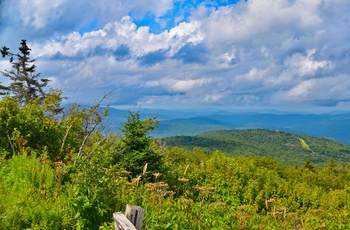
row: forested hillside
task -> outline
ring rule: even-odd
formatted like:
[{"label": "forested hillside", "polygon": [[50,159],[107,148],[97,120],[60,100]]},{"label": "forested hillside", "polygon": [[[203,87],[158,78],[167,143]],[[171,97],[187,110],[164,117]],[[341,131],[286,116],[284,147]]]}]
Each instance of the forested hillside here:
[{"label": "forested hillside", "polygon": [[219,150],[233,156],[269,156],[281,163],[288,165],[302,165],[307,160],[318,165],[324,165],[332,158],[339,162],[350,162],[350,146],[325,138],[313,137],[297,134],[293,134],[276,130],[256,129],[248,129],[246,130],[225,130],[208,132],[194,136],[179,136],[164,138],[163,140],[167,146],[176,146],[188,149],[199,147],[208,152]]},{"label": "forested hillside", "polygon": [[[173,111],[176,117],[160,117],[161,122],[158,129],[151,132],[155,137],[162,138],[172,136],[182,135],[187,136],[200,134],[204,132],[219,130],[244,129],[262,129],[279,130],[297,134],[302,134],[310,136],[324,137],[332,139],[345,144],[350,144],[350,134],[348,131],[350,128],[350,113],[346,112],[315,114],[296,114],[278,111],[217,111],[213,110],[209,111],[198,111],[194,110],[191,114],[186,113],[182,114],[178,114]],[[153,112],[162,116],[162,112],[157,113]]]},{"label": "forested hillside", "polygon": [[[270,158],[241,156],[235,157],[216,151],[203,153],[199,147],[192,150],[164,147],[160,141],[153,139],[146,133],[156,127],[157,121],[153,118],[140,119],[140,112],[131,112],[122,126],[122,134],[102,134],[96,127],[102,127],[103,113],[98,106],[87,108],[72,107],[68,116],[56,119],[50,115],[51,108],[46,100],[40,105],[36,99],[21,107],[12,99],[8,97],[0,101],[1,134],[0,139],[2,145],[0,157],[0,229],[113,229],[112,212],[123,211],[127,203],[142,206],[145,210],[144,229],[300,229],[305,228],[346,229],[350,227],[350,171],[349,164],[342,164],[330,159],[325,167],[317,168],[307,160],[301,167],[283,165]],[[299,142],[301,146],[309,151],[314,148],[304,136]]]}]

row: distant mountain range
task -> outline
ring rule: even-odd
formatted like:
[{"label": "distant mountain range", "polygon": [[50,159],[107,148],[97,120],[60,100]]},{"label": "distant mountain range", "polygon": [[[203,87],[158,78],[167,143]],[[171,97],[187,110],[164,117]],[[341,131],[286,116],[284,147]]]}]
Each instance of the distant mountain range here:
[{"label": "distant mountain range", "polygon": [[[345,144],[350,145],[350,112],[341,112],[313,114],[292,113],[277,111],[266,111],[222,110],[203,109],[183,110],[149,109],[141,109],[141,114],[142,118],[150,116],[155,116],[160,122],[158,128],[150,133],[153,137],[158,138],[173,136],[188,136],[195,135],[210,131],[240,129],[264,129],[285,131],[296,134],[302,134],[311,136],[328,138]],[[106,132],[111,132],[120,131],[121,123],[126,120],[127,110],[123,110],[110,108],[110,115],[105,121],[107,127]]]}]

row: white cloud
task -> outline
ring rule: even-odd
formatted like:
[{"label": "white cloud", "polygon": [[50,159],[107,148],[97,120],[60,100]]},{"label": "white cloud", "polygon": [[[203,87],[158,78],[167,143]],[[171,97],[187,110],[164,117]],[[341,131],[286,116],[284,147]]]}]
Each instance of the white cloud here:
[{"label": "white cloud", "polygon": [[311,31],[320,27],[322,23],[322,20],[317,12],[323,0],[299,0],[295,1],[281,0],[269,1],[271,0],[253,0],[246,3],[242,2],[236,6],[232,7],[223,7],[210,16],[206,25],[206,31],[209,37],[209,41],[214,43],[219,42],[231,43],[260,40],[260,42],[269,43],[268,38],[272,35],[279,40],[274,40],[273,43],[277,44],[290,36],[294,32],[291,30],[304,30],[311,29]]},{"label": "white cloud", "polygon": [[162,86],[172,91],[177,92],[187,92],[192,90],[196,87],[200,88],[204,85],[212,83],[212,79],[201,78],[199,79],[186,79],[182,80],[169,78],[164,78],[157,81],[150,81],[145,84],[148,87],[153,87]]},{"label": "white cloud", "polygon": [[225,94],[221,93],[217,93],[213,94],[205,95],[204,100],[202,101],[211,103],[220,102],[225,96]]},{"label": "white cloud", "polygon": [[315,86],[315,80],[307,80],[309,81],[304,81],[302,82],[298,85],[287,92],[286,97],[287,100],[293,100],[291,101],[302,99],[308,98],[308,97],[311,92],[311,91]]},{"label": "white cloud", "polygon": [[202,85],[210,83],[212,81],[209,79],[193,79],[189,80],[179,80],[170,85],[170,87],[172,90],[179,91],[187,91],[191,90],[195,87],[201,87]]},{"label": "white cloud", "polygon": [[290,89],[283,91],[278,92],[272,99],[273,103],[279,104],[289,102],[296,103],[300,102],[313,104],[315,103],[327,105],[337,106],[338,103],[345,101],[349,101],[350,97],[350,92],[347,90],[350,86],[350,80],[349,76],[339,75],[341,76],[336,76],[319,79],[311,79],[302,81],[294,87]]},{"label": "white cloud", "polygon": [[[28,35],[33,54],[38,60],[38,68],[44,75],[53,79],[56,86],[83,100],[87,90],[89,94],[86,99],[108,90],[115,90],[115,103],[126,104],[144,103],[149,106],[166,105],[171,102],[177,105],[205,104],[222,105],[270,105],[288,103],[331,103],[340,105],[350,98],[347,92],[350,85],[348,66],[350,59],[349,25],[350,21],[350,0],[250,0],[223,7],[209,8],[204,3],[196,8],[191,7],[191,17],[179,14],[177,20],[188,20],[157,34],[152,33],[152,25],[138,27],[135,23],[135,19],[140,20],[149,12],[155,16],[155,21],[165,23],[163,16],[172,10],[174,2],[170,0],[120,1],[102,0],[98,2],[74,1],[61,0],[53,2],[35,0],[32,5],[27,0],[19,0],[17,5],[5,0],[10,7],[9,11],[20,15],[23,24],[21,28],[18,20],[13,18],[8,21],[11,28],[0,23],[0,41],[9,41],[9,34],[15,34],[11,41],[17,36]],[[82,34],[78,31],[82,26],[91,24],[93,20],[97,20],[97,27]]]},{"label": "white cloud", "polygon": [[315,74],[315,72],[319,69],[332,69],[333,67],[330,61],[318,61],[314,60],[313,56],[317,50],[313,49],[312,50],[308,50],[307,54],[303,55],[299,53],[294,54],[290,57],[285,60],[285,64],[287,68],[290,68],[290,72],[296,74],[300,76],[309,76]]},{"label": "white cloud", "polygon": [[36,29],[41,29],[45,27],[55,21],[60,19],[62,17],[63,13],[62,5],[67,1],[65,0],[59,0],[55,1],[47,0],[35,0],[33,1],[23,0],[18,2],[19,11],[20,13],[20,17],[23,22],[25,26],[32,27]]},{"label": "white cloud", "polygon": [[151,34],[148,27],[139,27],[138,29],[129,16],[125,16],[119,21],[109,23],[99,30],[85,33],[81,36],[78,32],[74,32],[43,44],[33,44],[33,54],[40,57],[54,56],[58,54],[69,57],[80,56],[84,58],[92,53],[98,47],[105,49],[105,55],[108,56],[112,55],[112,52],[122,45],[126,45],[129,49],[131,57],[135,59],[149,53],[161,50],[165,50],[168,52],[168,56],[172,56],[185,45],[190,43],[195,45],[200,43],[206,36],[200,31],[200,23],[197,21],[186,23],[182,23],[178,26],[168,31],[158,34]]}]

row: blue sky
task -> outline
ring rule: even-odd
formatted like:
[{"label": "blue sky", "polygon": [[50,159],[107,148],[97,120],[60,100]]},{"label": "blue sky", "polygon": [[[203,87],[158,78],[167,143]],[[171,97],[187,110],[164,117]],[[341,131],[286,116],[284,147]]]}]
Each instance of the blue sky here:
[{"label": "blue sky", "polygon": [[[17,49],[21,39],[27,39],[42,76],[51,79],[51,86],[61,89],[71,102],[89,104],[97,102],[104,94],[113,91],[107,102],[119,108],[139,107],[148,108],[171,108],[268,109],[317,111],[350,110],[350,13],[350,0],[253,0],[241,1],[233,0],[221,1],[203,0],[199,1],[183,0],[144,0],[140,1],[112,0],[89,1],[83,0],[38,0],[30,2],[25,0],[1,0],[0,5],[0,46],[6,45],[13,50]],[[0,62],[0,69],[10,69],[9,62],[3,58]]]}]

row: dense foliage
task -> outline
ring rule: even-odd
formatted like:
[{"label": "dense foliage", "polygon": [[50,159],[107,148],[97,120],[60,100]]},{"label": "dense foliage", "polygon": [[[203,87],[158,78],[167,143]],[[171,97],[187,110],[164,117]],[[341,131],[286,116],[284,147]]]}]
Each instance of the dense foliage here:
[{"label": "dense foliage", "polygon": [[[251,156],[242,156],[232,157],[220,152],[203,153],[198,147],[190,150],[164,147],[160,141],[152,140],[147,132],[155,128],[158,122],[152,117],[141,121],[139,112],[131,112],[122,126],[122,134],[103,134],[96,128],[107,114],[95,107],[83,109],[72,107],[70,112],[58,119],[51,116],[45,104],[41,105],[34,100],[22,108],[12,98],[6,97],[0,103],[1,126],[3,131],[0,135],[1,144],[0,157],[0,229],[113,229],[112,212],[123,211],[127,203],[142,206],[145,210],[144,229],[290,229],[313,228],[345,229],[350,227],[350,169],[348,164],[338,163],[332,159],[322,168],[316,168],[309,160],[299,167],[281,165],[271,158]],[[311,143],[303,136],[304,144]],[[315,145],[310,145],[309,149],[314,149]]]},{"label": "dense foliage", "polygon": [[116,195],[121,182],[117,181],[116,173],[125,170],[134,177],[141,177],[140,173],[144,169],[149,174],[160,169],[161,157],[157,151],[151,147],[153,143],[151,138],[147,134],[148,130],[155,128],[157,123],[153,117],[140,121],[139,112],[134,113],[130,112],[128,121],[124,123],[123,136],[111,135],[104,135],[99,131],[103,118],[108,113],[97,106],[82,109],[74,105],[70,109],[67,114],[58,118],[51,113],[60,99],[59,95],[53,95],[46,98],[41,104],[36,100],[32,100],[27,104],[22,106],[11,97],[6,97],[0,101],[0,124],[1,128],[0,139],[1,146],[0,151],[0,229],[45,228],[49,229],[84,228],[96,229],[105,221],[110,221],[111,214],[116,208],[118,203]]},{"label": "dense foliage", "polygon": [[211,152],[218,150],[225,152],[233,156],[269,156],[281,163],[288,165],[303,165],[306,160],[308,160],[316,165],[323,166],[327,165],[328,161],[332,158],[339,162],[350,162],[350,146],[329,139],[317,137],[312,137],[298,134],[294,134],[275,130],[275,131],[263,129],[249,129],[245,130],[227,130],[207,132],[196,136],[179,136],[164,138],[164,142],[169,146],[176,146],[188,149],[199,147],[207,152]]}]

